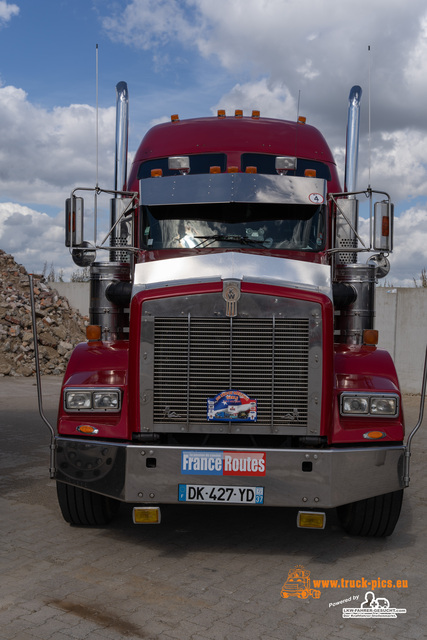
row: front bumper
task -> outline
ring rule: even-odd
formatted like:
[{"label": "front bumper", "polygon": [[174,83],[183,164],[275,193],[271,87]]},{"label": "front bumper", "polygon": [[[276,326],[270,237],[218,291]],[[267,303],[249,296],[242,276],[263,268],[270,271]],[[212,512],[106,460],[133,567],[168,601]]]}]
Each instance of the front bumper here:
[{"label": "front bumper", "polygon": [[186,474],[181,473],[183,452],[199,452],[210,455],[217,453],[253,454],[251,449],[209,449],[169,446],[152,446],[60,437],[56,437],[56,480],[63,482],[130,503],[138,504],[178,504],[178,485],[185,483],[196,485],[264,486],[264,506],[319,508],[331,508],[394,491],[403,488],[402,474],[405,446],[326,449],[265,449],[265,474],[238,475]]}]

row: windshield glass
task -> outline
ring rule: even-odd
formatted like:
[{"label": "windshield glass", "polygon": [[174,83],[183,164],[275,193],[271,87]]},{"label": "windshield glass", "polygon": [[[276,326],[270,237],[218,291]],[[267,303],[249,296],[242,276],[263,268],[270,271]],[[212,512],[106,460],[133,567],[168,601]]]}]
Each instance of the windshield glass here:
[{"label": "windshield glass", "polygon": [[142,247],[147,249],[240,247],[245,246],[268,249],[281,249],[305,251],[319,251],[324,248],[325,228],[324,206],[247,203],[209,203],[201,204],[142,206]]}]

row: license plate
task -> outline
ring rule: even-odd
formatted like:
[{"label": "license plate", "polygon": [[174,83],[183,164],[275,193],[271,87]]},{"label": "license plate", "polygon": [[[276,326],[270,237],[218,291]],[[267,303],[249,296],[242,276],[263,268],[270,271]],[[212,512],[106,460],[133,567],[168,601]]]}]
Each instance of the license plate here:
[{"label": "license plate", "polygon": [[263,504],[264,491],[264,487],[230,486],[204,485],[199,485],[179,484],[179,501],[188,502],[206,502],[229,503],[252,504]]}]

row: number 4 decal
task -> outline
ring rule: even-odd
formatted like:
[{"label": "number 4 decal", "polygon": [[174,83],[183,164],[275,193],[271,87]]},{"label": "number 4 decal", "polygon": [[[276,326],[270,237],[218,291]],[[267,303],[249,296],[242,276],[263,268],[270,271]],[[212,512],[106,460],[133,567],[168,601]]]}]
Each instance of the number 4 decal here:
[{"label": "number 4 decal", "polygon": [[322,204],[324,201],[324,199],[322,195],[318,193],[313,193],[309,195],[309,199],[311,203],[316,204]]}]

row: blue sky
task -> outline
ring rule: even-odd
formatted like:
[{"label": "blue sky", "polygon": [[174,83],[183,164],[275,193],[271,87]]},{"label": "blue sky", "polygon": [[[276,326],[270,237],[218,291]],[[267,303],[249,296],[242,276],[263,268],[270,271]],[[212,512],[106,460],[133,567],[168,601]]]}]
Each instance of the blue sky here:
[{"label": "blue sky", "polygon": [[389,192],[396,205],[395,244],[389,283],[409,287],[427,265],[427,168],[425,158],[427,139],[427,9],[424,0],[411,0],[409,8],[396,0],[359,0],[358,4],[335,0],[312,0],[309,10],[297,0],[150,0],[15,0],[0,0],[0,247],[31,271],[41,271],[46,261],[68,276],[76,269],[63,244],[63,203],[73,187],[95,185],[95,46],[99,44],[99,184],[110,189],[113,181],[115,109],[115,84],[122,79],[128,82],[130,99],[130,160],[144,132],[153,124],[165,120],[178,111],[181,118],[213,114],[217,108],[243,108],[246,114],[258,107],[262,115],[295,119],[300,94],[300,113],[325,134],[339,165],[343,166],[348,93],[354,83],[363,87],[359,171],[359,189],[368,186],[368,79],[371,75],[371,185]]}]

